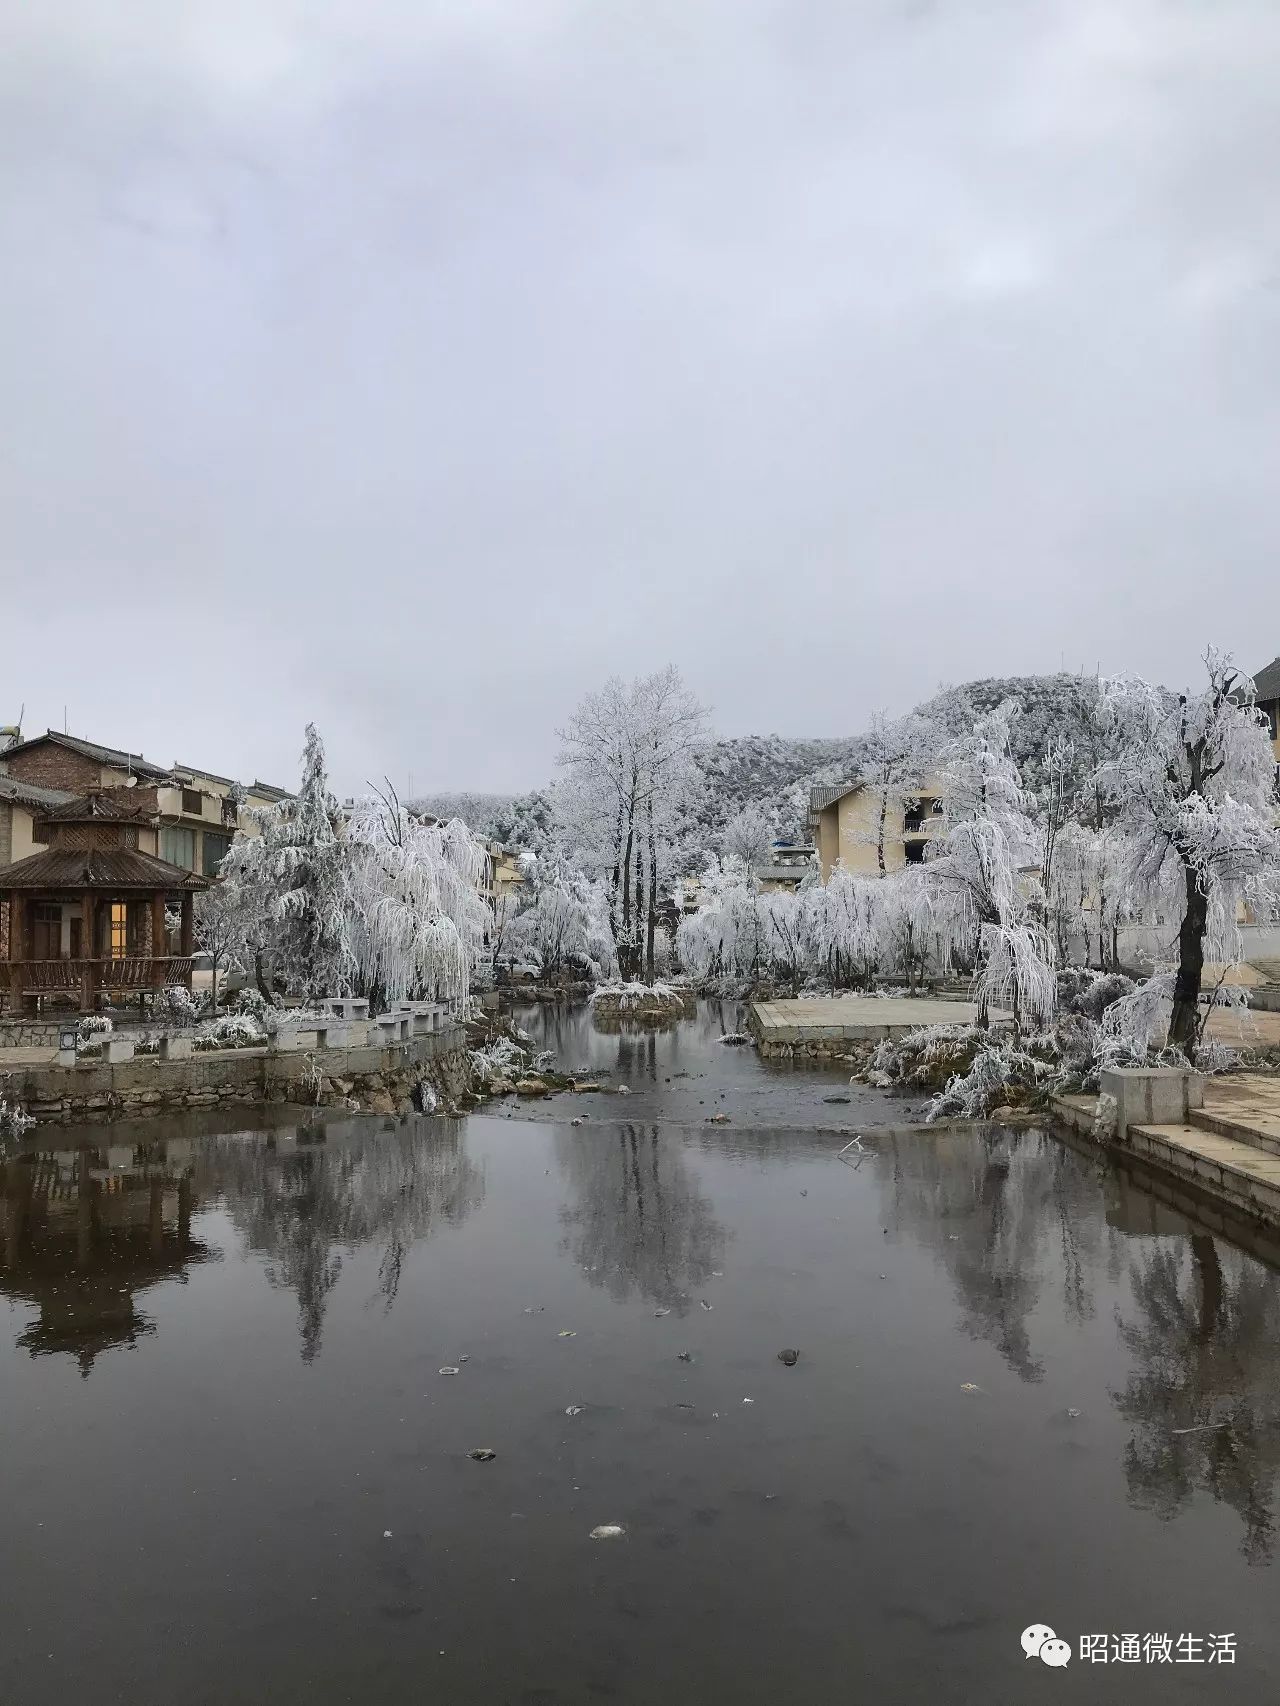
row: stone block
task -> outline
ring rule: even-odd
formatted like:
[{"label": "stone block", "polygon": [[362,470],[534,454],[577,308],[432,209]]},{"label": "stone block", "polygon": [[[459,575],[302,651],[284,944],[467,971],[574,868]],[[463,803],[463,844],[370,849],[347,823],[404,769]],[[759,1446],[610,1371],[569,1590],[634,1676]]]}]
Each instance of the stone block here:
[{"label": "stone block", "polygon": [[348,1041],[348,1027],[345,1022],[335,1021],[327,1025],[318,1026],[316,1032],[316,1046],[320,1049],[345,1049]]},{"label": "stone block", "polygon": [[77,1062],[77,1050],[73,1047],[68,1049],[58,1049],[56,1056],[56,1064],[61,1067],[74,1067]]},{"label": "stone block", "polygon": [[[369,1020],[365,1017],[358,1017],[349,1021],[347,1025],[347,1048],[367,1046],[369,1038]],[[367,1007],[367,1002],[363,1004]]]},{"label": "stone block", "polygon": [[160,1039],[160,1059],[174,1061],[191,1059],[193,1055],[193,1039],[188,1035],[167,1035]]},{"label": "stone block", "polygon": [[111,1033],[104,1040],[104,1058],[110,1064],[122,1063],[134,1059],[135,1043],[133,1038]]},{"label": "stone block", "polygon": [[298,1051],[300,1044],[299,1031],[293,1027],[281,1027],[270,1033],[268,1041],[268,1049],[271,1053],[294,1052]]},{"label": "stone block", "polygon": [[1099,1097],[1109,1097],[1114,1101],[1116,1138],[1119,1143],[1126,1142],[1128,1127],[1132,1125],[1166,1125],[1187,1123],[1191,1110],[1203,1107],[1205,1076],[1191,1070],[1174,1067],[1105,1069],[1099,1076]]}]

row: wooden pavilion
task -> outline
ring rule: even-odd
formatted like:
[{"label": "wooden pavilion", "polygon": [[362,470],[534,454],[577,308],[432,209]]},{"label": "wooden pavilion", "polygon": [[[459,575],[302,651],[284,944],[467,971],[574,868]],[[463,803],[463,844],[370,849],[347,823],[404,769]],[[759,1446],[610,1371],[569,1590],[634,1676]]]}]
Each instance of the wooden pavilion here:
[{"label": "wooden pavilion", "polygon": [[[97,1010],[100,996],[138,994],[178,986],[191,987],[194,894],[211,886],[208,879],[164,861],[143,846],[155,846],[155,801],[131,798],[129,789],[99,790],[44,811],[32,827],[45,849],[0,869],[0,993],[7,993],[10,1009],[35,1009],[48,997],[86,1012]],[[179,901],[181,921],[177,954],[170,951],[165,908],[172,896]]]}]

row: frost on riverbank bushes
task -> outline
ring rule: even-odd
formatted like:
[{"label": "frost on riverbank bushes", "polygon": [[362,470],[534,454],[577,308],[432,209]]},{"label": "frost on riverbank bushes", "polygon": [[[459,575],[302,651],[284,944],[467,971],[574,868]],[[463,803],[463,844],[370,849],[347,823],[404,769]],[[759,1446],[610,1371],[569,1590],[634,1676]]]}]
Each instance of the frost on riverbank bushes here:
[{"label": "frost on riverbank bushes", "polygon": [[10,1103],[0,1097],[0,1138],[18,1138],[35,1125],[36,1121],[17,1103]]},{"label": "frost on riverbank bushes", "polygon": [[[989,1117],[998,1108],[1029,1109],[1045,1105],[1052,1094],[1097,1093],[1103,1070],[1120,1067],[1188,1065],[1182,1050],[1164,1046],[1173,999],[1173,973],[1160,973],[1140,984],[1124,977],[1072,970],[1059,976],[1059,1021],[1052,1027],[1019,1035],[1008,1027],[988,1028],[961,1024],[924,1028],[879,1044],[865,1077],[878,1088],[933,1092],[925,1119]],[[1210,1039],[1198,1044],[1196,1069],[1210,1074],[1228,1071],[1242,1063],[1240,1053]],[[1217,1004],[1237,1004],[1239,994],[1220,991]]]},{"label": "frost on riverbank bushes", "polygon": [[589,1001],[595,1021],[615,1019],[661,1020],[676,1019],[693,1006],[695,997],[689,988],[662,982],[646,983],[631,981],[602,985],[592,993]]}]

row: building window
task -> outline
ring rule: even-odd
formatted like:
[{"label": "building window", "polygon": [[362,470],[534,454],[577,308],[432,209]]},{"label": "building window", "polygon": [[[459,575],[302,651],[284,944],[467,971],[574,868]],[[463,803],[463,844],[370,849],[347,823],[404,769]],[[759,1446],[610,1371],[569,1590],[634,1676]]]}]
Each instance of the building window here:
[{"label": "building window", "polygon": [[941,798],[934,798],[931,803],[930,810],[933,815],[942,815],[943,811],[943,802]]},{"label": "building window", "polygon": [[128,948],[127,934],[128,926],[128,912],[126,903],[112,903],[110,910],[110,957],[115,958],[122,958],[126,956]]},{"label": "building window", "polygon": [[907,864],[920,864],[924,863],[925,843],[919,840],[905,842],[905,856]]},{"label": "building window", "polygon": [[161,828],[161,845],[160,858],[187,871],[195,871],[195,833],[192,829],[166,825]]},{"label": "building window", "polygon": [[185,815],[203,816],[203,796],[198,790],[182,788],[182,810]]},{"label": "building window", "polygon": [[906,805],[904,809],[904,831],[908,834],[919,833],[923,826],[923,807],[918,801]]},{"label": "building window", "polygon": [[205,876],[214,877],[218,875],[220,865],[230,848],[232,840],[231,836],[206,830],[203,834],[203,846],[202,871]]}]

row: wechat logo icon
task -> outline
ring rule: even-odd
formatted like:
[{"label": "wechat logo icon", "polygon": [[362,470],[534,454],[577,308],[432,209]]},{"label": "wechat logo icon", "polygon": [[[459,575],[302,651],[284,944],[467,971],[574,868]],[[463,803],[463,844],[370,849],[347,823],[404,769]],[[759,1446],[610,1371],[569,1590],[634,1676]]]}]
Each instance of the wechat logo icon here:
[{"label": "wechat logo icon", "polygon": [[1029,1626],[1022,1632],[1021,1643],[1026,1658],[1039,1657],[1045,1664],[1055,1668],[1063,1667],[1071,1660],[1072,1650],[1070,1643],[1057,1638],[1052,1628],[1041,1622]]}]

